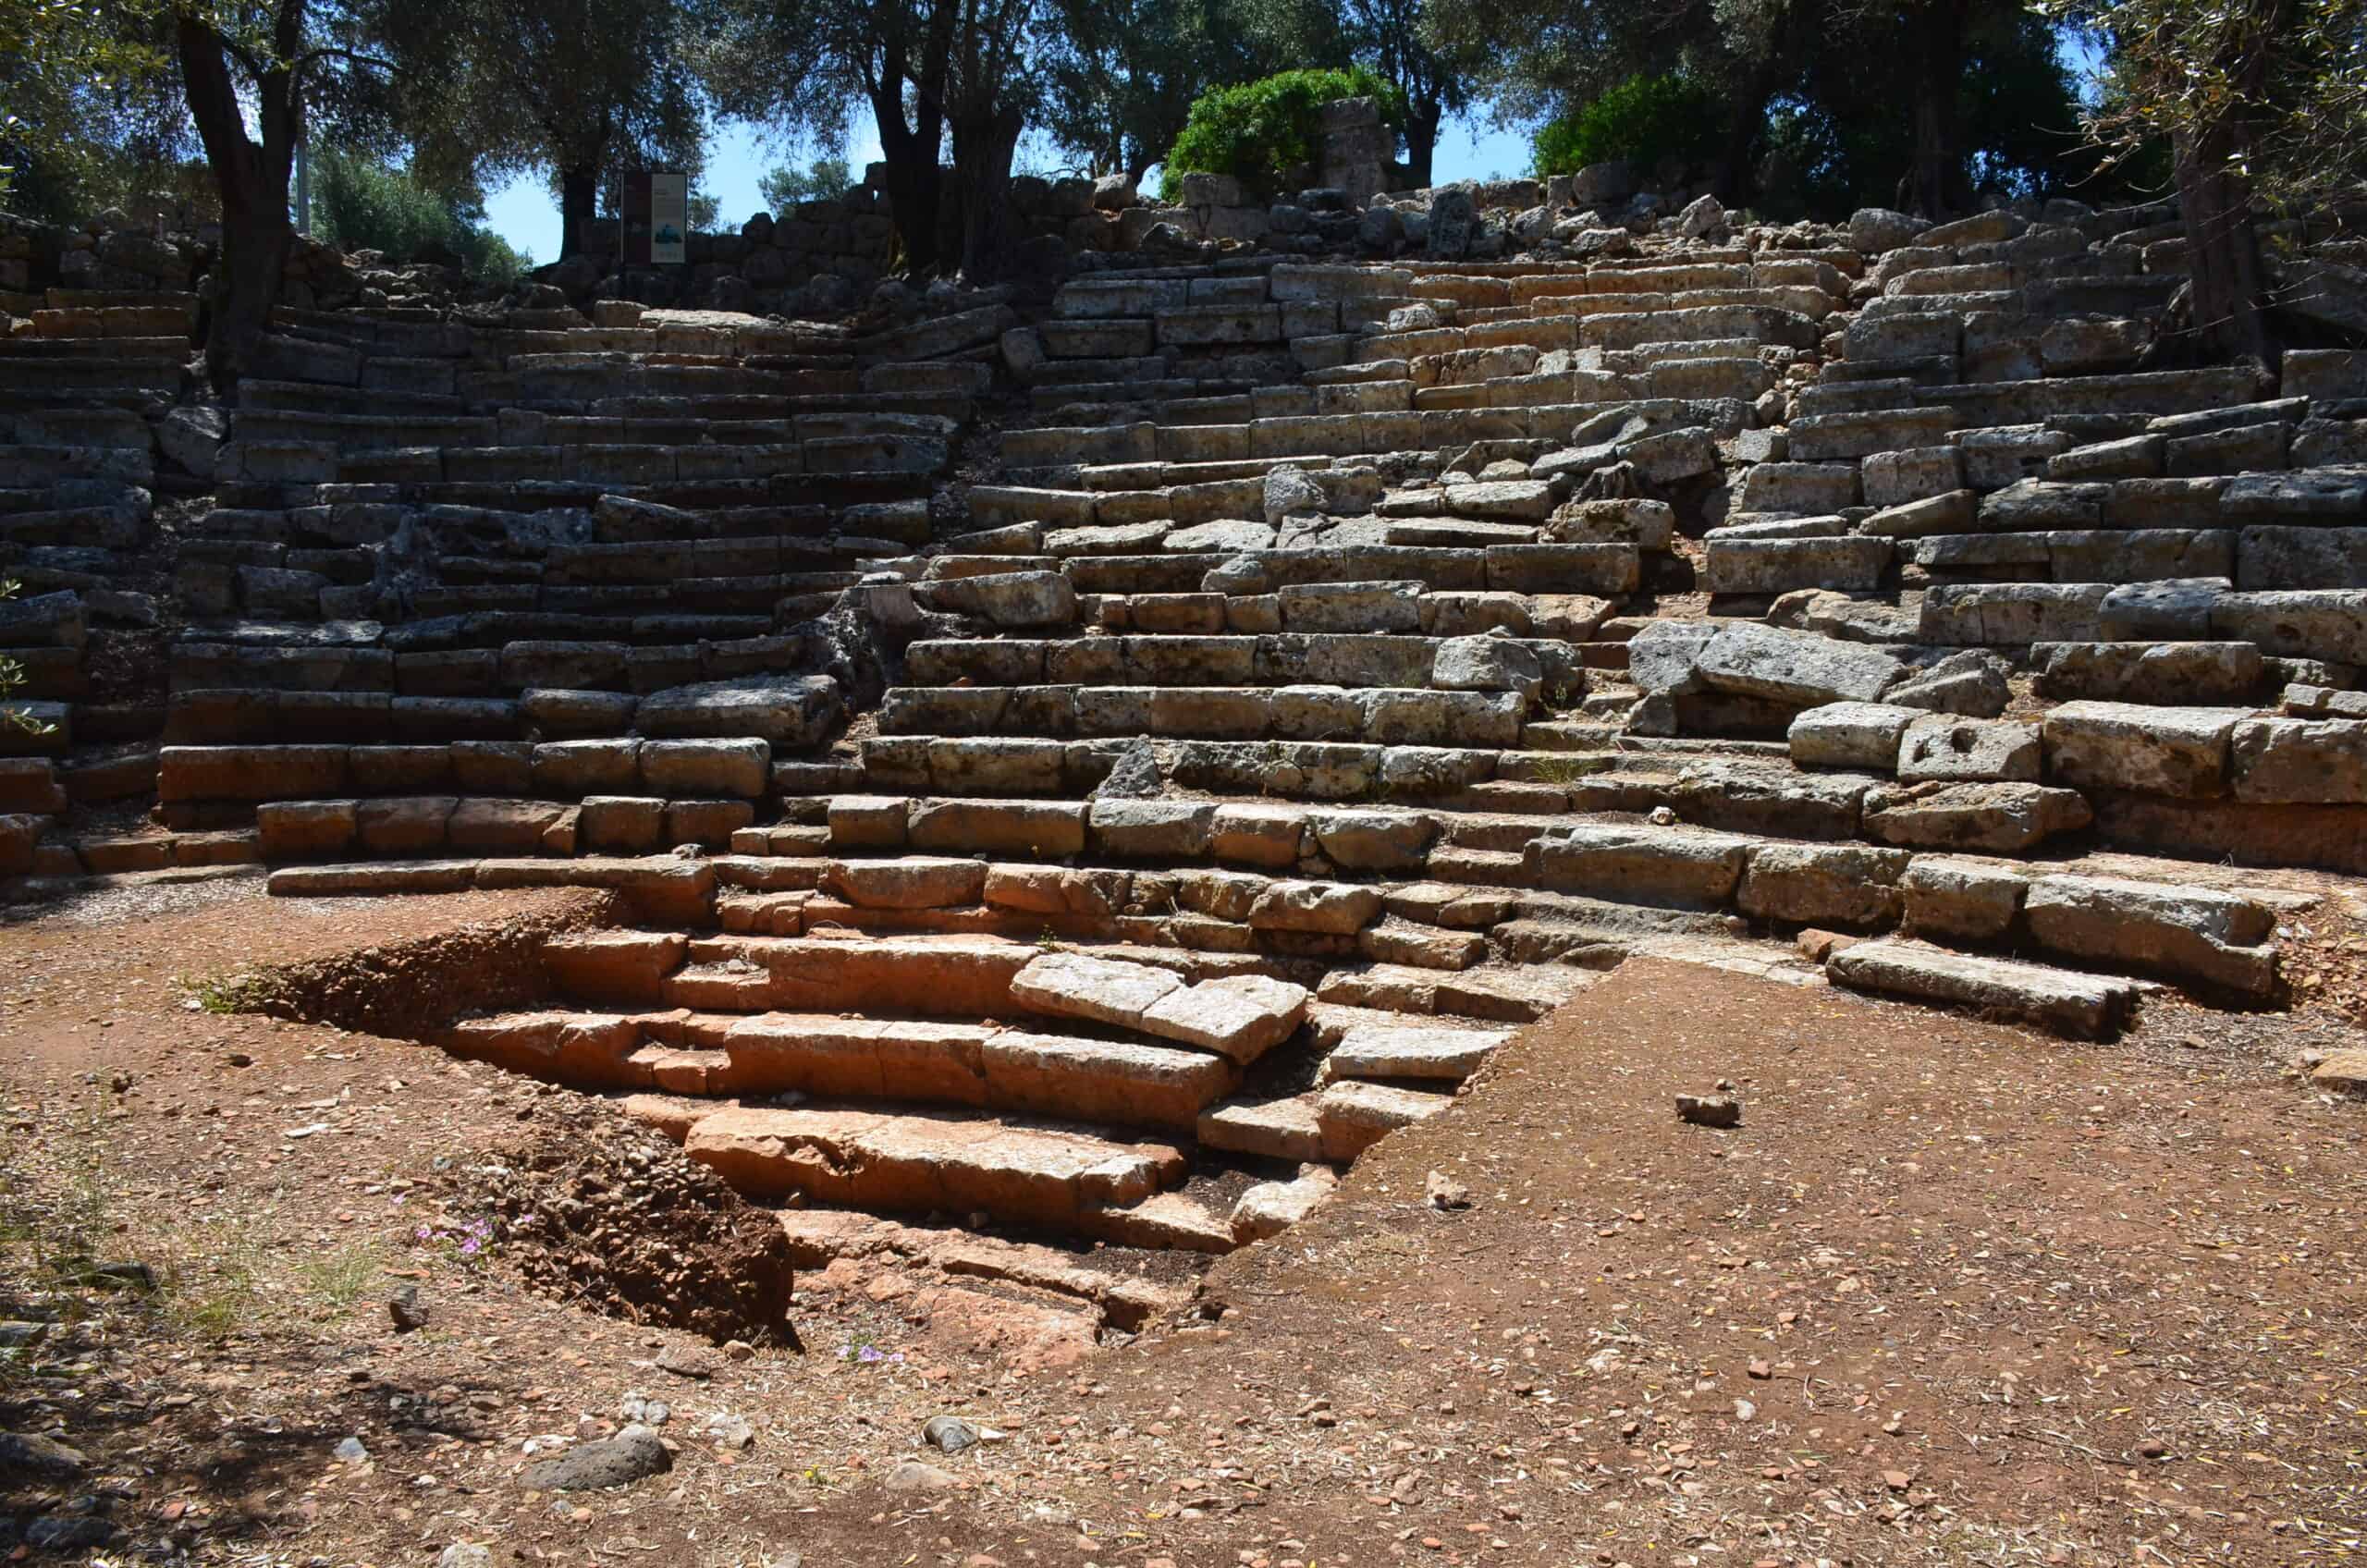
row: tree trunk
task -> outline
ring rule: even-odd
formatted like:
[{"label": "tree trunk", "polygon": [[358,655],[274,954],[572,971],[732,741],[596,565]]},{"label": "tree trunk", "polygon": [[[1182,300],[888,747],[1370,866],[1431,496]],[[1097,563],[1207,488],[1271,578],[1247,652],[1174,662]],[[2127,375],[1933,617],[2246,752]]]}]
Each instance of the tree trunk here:
[{"label": "tree trunk", "polygon": [[1443,116],[1443,107],[1437,100],[1420,100],[1410,103],[1405,134],[1407,152],[1408,188],[1424,189],[1431,186],[1435,149]]},{"label": "tree trunk", "polygon": [[1003,275],[1014,253],[1017,237],[1009,194],[1012,166],[1026,116],[1019,107],[989,107],[959,116],[953,124],[955,175],[961,196],[963,231],[961,268],[972,284],[988,282]]},{"label": "tree trunk", "polygon": [[265,333],[279,293],[294,232],[286,212],[284,186],[276,195],[259,191],[240,201],[240,216],[233,217],[233,199],[227,186],[223,191],[224,215],[219,261],[225,284],[214,302],[206,345],[207,374],[216,386],[226,390],[236,384]]},{"label": "tree trunk", "polygon": [[938,149],[942,137],[941,113],[924,97],[917,108],[917,128],[905,121],[901,72],[896,72],[873,95],[876,125],[881,143],[886,190],[907,270],[915,274],[932,271],[938,265],[938,221],[940,192]]},{"label": "tree trunk", "polygon": [[592,253],[597,247],[597,238],[595,233],[599,171],[596,165],[563,168],[559,172],[562,234],[559,260]]},{"label": "tree trunk", "polygon": [[2190,274],[2190,296],[2195,330],[2203,343],[2217,355],[2271,362],[2271,345],[2264,305],[2265,281],[2248,190],[2242,179],[2232,172],[2235,134],[2225,123],[2176,140],[2175,172]]},{"label": "tree trunk", "polygon": [[[1772,90],[1763,71],[1757,74],[1735,100],[1722,138],[1717,165],[1711,172],[1711,184],[1721,202],[1729,206],[1747,205],[1754,194],[1752,153],[1767,120],[1767,103]],[[1650,171],[1638,170],[1639,180]]]},{"label": "tree trunk", "polygon": [[1964,70],[1965,0],[1934,0],[1910,15],[1918,62],[1918,87],[1915,108],[1916,143],[1907,206],[1935,220],[1944,219],[1968,204],[1956,143],[1956,96]]},{"label": "tree trunk", "polygon": [[[281,287],[293,236],[287,200],[294,151],[302,132],[302,104],[297,73],[302,38],[302,0],[280,0],[274,17],[273,55],[245,94],[235,85],[221,34],[202,20],[184,14],[176,23],[175,43],[188,102],[222,203],[222,245],[208,320],[206,352],[209,377],[220,390],[234,386],[265,332]],[[247,116],[251,108],[260,142],[249,136]]]}]

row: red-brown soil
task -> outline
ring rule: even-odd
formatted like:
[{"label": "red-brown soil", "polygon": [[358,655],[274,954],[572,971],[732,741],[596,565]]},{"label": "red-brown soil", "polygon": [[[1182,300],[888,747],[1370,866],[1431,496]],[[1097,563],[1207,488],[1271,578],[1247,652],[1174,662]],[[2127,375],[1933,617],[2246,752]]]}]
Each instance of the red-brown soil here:
[{"label": "red-brown soil", "polygon": [[[2358,1043],[2336,1015],[2225,1015],[2157,1000],[2130,1039],[2076,1047],[1954,1016],[1637,960],[1506,1048],[1447,1116],[1386,1141],[1307,1224],[1218,1266],[1195,1315],[1136,1337],[1102,1335],[1026,1293],[923,1276],[884,1256],[798,1275],[791,1321],[804,1351],[761,1345],[693,1381],[651,1366],[660,1348],[705,1342],[529,1290],[534,1237],[504,1233],[463,1255],[472,1170],[558,1138],[610,1147],[637,1135],[598,1104],[377,1037],[199,1009],[186,984],[521,914],[567,918],[562,895],[275,903],[226,884],[110,900],[0,928],[0,1080],[13,1220],[158,1269],[153,1296],[78,1290],[45,1343],[0,1371],[0,1429],[53,1431],[92,1458],[78,1482],[0,1476],[0,1512],[23,1518],[87,1497],[119,1528],[105,1562],[148,1561],[162,1542],[202,1563],[431,1564],[454,1541],[507,1562],[1123,1565],[1969,1563],[2316,1563],[2355,1557],[2367,1522],[2361,1467],[2361,1106],[2316,1095],[2285,1068],[2295,1048]],[[671,1403],[674,1469],[619,1491],[552,1498],[517,1486],[528,1439],[614,1423],[628,1391]],[[1680,1126],[1672,1101],[1727,1079],[1748,1104],[1738,1131]],[[951,1410],[1007,1435],[954,1456],[918,1448],[921,1423]],[[4,1295],[24,1301],[45,1285],[28,1231],[10,1232]],[[916,1457],[951,1473],[952,1490],[889,1490],[888,1473]],[[386,1295],[415,1283],[431,1321],[396,1334]],[[1472,1207],[1443,1213],[1423,1200],[1433,1170],[1468,1187]],[[718,1449],[703,1433],[717,1414],[747,1419],[754,1446]]]}]

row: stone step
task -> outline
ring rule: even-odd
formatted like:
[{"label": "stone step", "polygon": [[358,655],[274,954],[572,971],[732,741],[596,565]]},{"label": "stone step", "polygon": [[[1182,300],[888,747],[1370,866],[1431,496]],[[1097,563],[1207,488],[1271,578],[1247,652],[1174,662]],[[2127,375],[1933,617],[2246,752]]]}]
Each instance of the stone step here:
[{"label": "stone step", "polygon": [[471,412],[465,400],[449,391],[452,373],[445,366],[440,390],[433,380],[426,386],[326,386],[315,383],[274,381],[254,377],[240,380],[237,403],[242,415],[250,411],[337,414],[364,417],[379,411],[399,415],[453,418]]},{"label": "stone step", "polygon": [[1247,1065],[1294,1034],[1305,1016],[1310,995],[1305,987],[1265,975],[1248,974],[1220,977],[1188,984],[1166,969],[1085,954],[1047,953],[1031,962],[1012,982],[1012,999],[1037,1011],[1139,1032],[1212,1051],[1235,1064]]},{"label": "stone step", "polygon": [[1363,1023],[1345,1029],[1325,1057],[1322,1075],[1327,1083],[1353,1079],[1381,1080],[1417,1080],[1429,1083],[1459,1083],[1476,1072],[1490,1054],[1512,1037],[1511,1031],[1434,1027],[1405,1023]]},{"label": "stone step", "polygon": [[1090,686],[891,688],[879,709],[879,729],[884,735],[1098,737],[1144,736],[1237,741],[1362,741],[1374,744],[1516,746],[1528,701],[1518,693],[1381,687],[1354,688],[1311,683],[1289,687]]},{"label": "stone step", "polygon": [[26,335],[14,335],[0,339],[0,361],[35,361],[45,365],[105,361],[123,363],[141,374],[153,374],[167,370],[178,372],[190,358],[191,347],[186,336],[92,338],[57,338]]},{"label": "stone step", "polygon": [[[1045,951],[1035,942],[967,935],[889,935],[874,937],[845,934],[791,937],[729,934],[699,938],[691,945],[688,965],[668,978],[662,997],[666,1004],[706,1011],[842,1011],[964,1018],[1057,1017],[1013,994],[1012,980]],[[1073,952],[1168,969],[1192,981],[1268,973],[1274,964],[1256,955],[1210,953],[1122,945],[1077,947]]]},{"label": "stone step", "polygon": [[1957,1007],[2031,1023],[2079,1038],[2106,1038],[2116,1033],[2134,1007],[2140,987],[2128,982],[2015,961],[1968,955],[1906,939],[1888,938],[1854,944],[1831,955],[1826,971],[1834,983],[1856,989]]},{"label": "stone step", "polygon": [[[752,1107],[693,1109],[680,1134],[689,1158],[708,1166],[745,1194],[770,1201],[791,1198],[881,1213],[983,1213],[1005,1224],[1076,1234],[1103,1211],[1133,1207],[1182,1182],[1186,1164],[1184,1151],[1172,1144],[1116,1142],[1082,1129],[1017,1119],[908,1113],[819,1105],[789,1109]],[[646,1109],[657,1125],[670,1132],[686,1113],[665,1104]],[[628,1110],[644,1109],[638,1098],[626,1101]]]},{"label": "stone step", "polygon": [[1336,1164],[1347,1164],[1392,1132],[1424,1121],[1443,1112],[1453,1102],[1452,1092],[1351,1079],[1333,1084],[1316,1096],[1314,1109],[1322,1158]]},{"label": "stone step", "polygon": [[[1172,551],[1160,554],[1073,555],[1058,560],[1058,570],[1081,595],[1200,593],[1252,597],[1316,583],[1418,583],[1424,592],[1496,593],[1575,598],[1619,597],[1634,591],[1642,577],[1641,554],[1633,544],[1400,544],[1355,543],[1329,547]],[[999,557],[994,571],[1024,570],[1012,564],[1027,557]],[[1380,611],[1396,619],[1401,607],[1386,606]]]},{"label": "stone step", "polygon": [[1378,963],[1332,971],[1318,994],[1324,1003],[1395,1012],[1520,1023],[1539,1020],[1600,977],[1592,971],[1558,964],[1495,966],[1452,973],[1402,964]]},{"label": "stone step", "polygon": [[822,1270],[840,1258],[867,1260],[888,1256],[933,1268],[949,1280],[1000,1281],[1088,1302],[1099,1314],[1104,1327],[1134,1333],[1187,1305],[1193,1292],[1189,1282],[1159,1280],[1125,1271],[1094,1253],[979,1234],[968,1230],[910,1225],[853,1211],[807,1207],[781,1209],[778,1217],[790,1240],[792,1264],[801,1269]]},{"label": "stone step", "polygon": [[144,454],[155,445],[150,422],[137,410],[102,406],[60,406],[55,403],[39,409],[18,410],[0,410],[0,431],[6,431],[15,442],[25,444],[127,449]]},{"label": "stone step", "polygon": [[[1071,685],[1288,685],[1318,682],[1353,686],[1429,686],[1447,690],[1518,687],[1564,690],[1564,704],[1585,694],[1585,672],[1574,646],[1557,640],[1486,637],[1450,638],[1325,631],[1250,635],[1108,636],[1064,640],[923,640],[906,648],[904,675],[915,687]],[[1282,626],[1333,617],[1335,606],[1286,591],[1278,608]]]},{"label": "stone step", "polygon": [[488,786],[558,801],[637,792],[749,800],[766,792],[769,743],[759,736],[643,739],[638,737],[533,742],[460,741],[445,745],[166,745],[160,754],[160,791],[165,802],[321,801],[350,793],[397,795],[440,788],[484,793]]},{"label": "stone step", "polygon": [[1466,638],[1500,632],[1567,646],[1571,661],[1591,668],[1624,665],[1624,644],[1593,642],[1613,606],[1601,599],[1584,594],[1498,593],[1482,590],[1432,591],[1417,579],[1397,582],[1326,584],[1272,595],[1208,593],[1089,595],[1079,603],[1079,619],[1087,625],[1133,637],[1350,634],[1395,636],[1417,633],[1431,639]]},{"label": "stone step", "polygon": [[[1073,855],[1091,842],[1100,855],[1145,854],[1171,864],[1203,857],[1283,869],[1300,863],[1309,832],[1337,861],[1462,882],[1535,888],[1621,906],[1733,913],[1780,926],[1905,927],[1982,943],[2019,938],[2076,958],[2154,972],[2205,991],[2269,996],[2277,984],[2271,907],[2253,898],[2167,882],[2126,883],[1996,864],[1968,891],[1954,856],[1848,843],[1789,841],[1702,827],[1662,827],[1613,818],[1570,821],[1363,809],[1329,814],[1249,803],[1122,802],[1054,808],[1046,803],[948,802],[912,817],[909,802],[846,800],[846,834],[886,832],[893,843],[919,829],[936,849]],[[1355,937],[1380,923],[1388,895],[1343,883],[1306,903],[1306,925],[1286,884],[1236,885],[1220,877],[1191,899],[1253,929],[1314,929]],[[945,861],[963,884],[920,902],[943,907],[996,901],[986,883],[998,875],[1012,888],[1005,908],[1070,909],[1057,872],[1044,885],[962,861]],[[1428,996],[1466,984],[1450,964],[1332,985],[1405,985]],[[1104,875],[1080,878],[1107,913],[1123,911],[1130,896]],[[1400,1011],[1428,1011],[1421,1002],[1393,1001]],[[746,875],[762,882],[766,861]]]},{"label": "stone step", "polygon": [[716,882],[711,866],[672,855],[647,857],[506,858],[388,861],[280,867],[270,874],[266,888],[274,897],[338,897],[546,888],[588,888],[619,893],[643,920],[696,925],[712,921]]},{"label": "stone step", "polygon": [[64,481],[95,480],[145,486],[153,481],[153,462],[146,449],[22,443],[0,446],[0,488],[48,487]]},{"label": "stone step", "polygon": [[1203,1109],[1232,1090],[1239,1071],[1221,1056],[1173,1047],[943,1020],[775,1011],[743,1016],[694,1015],[679,1009],[653,1013],[548,1011],[464,1021],[438,1042],[455,1054],[583,1087],[641,1089],[704,1097],[769,1097],[792,1094],[840,1100],[935,1103],[1116,1125],[1192,1128]]}]

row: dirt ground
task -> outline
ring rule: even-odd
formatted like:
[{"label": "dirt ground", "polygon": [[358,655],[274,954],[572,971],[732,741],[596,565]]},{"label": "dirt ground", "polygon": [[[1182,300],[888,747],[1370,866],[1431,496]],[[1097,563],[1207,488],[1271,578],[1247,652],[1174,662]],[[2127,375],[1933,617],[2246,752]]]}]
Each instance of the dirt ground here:
[{"label": "dirt ground", "polygon": [[[1392,1562],[1528,1564],[2304,1564],[2355,1559],[2364,1531],[2361,1106],[2312,1092],[2287,1068],[2295,1050],[2359,1043],[2336,1013],[2225,1015],[2157,1000],[2125,1041],[2077,1047],[1956,1016],[1634,960],[1502,1052],[1450,1113],[1380,1145],[1308,1223],[1215,1267],[1194,1310],[1134,1337],[1092,1330],[1024,1294],[946,1287],[884,1256],[798,1274],[789,1344],[706,1354],[688,1377],[657,1366],[706,1341],[595,1313],[532,1264],[534,1237],[470,1203],[520,1147],[577,1137],[637,1159],[608,1108],[399,1042],[206,1010],[238,971],[560,908],[560,894],[272,902],[250,881],[108,895],[0,926],[0,1103],[6,1133],[0,1317],[55,1316],[38,1345],[0,1354],[0,1431],[52,1433],[88,1459],[77,1476],[0,1471],[0,1530],[43,1524],[65,1561],[279,1564],[585,1563],[1314,1568]],[[672,1469],[613,1492],[530,1492],[516,1476],[553,1441],[613,1427],[631,1394],[667,1402]],[[1747,1105],[1739,1130],[1681,1126],[1672,1098],[1728,1080]],[[60,1256],[147,1263],[153,1292],[55,1284]],[[921,1448],[922,1423],[950,1411],[1000,1434],[955,1455]],[[1470,1207],[1444,1212],[1424,1200],[1432,1171],[1469,1189]],[[397,1333],[386,1296],[415,1286],[427,1325]]]}]

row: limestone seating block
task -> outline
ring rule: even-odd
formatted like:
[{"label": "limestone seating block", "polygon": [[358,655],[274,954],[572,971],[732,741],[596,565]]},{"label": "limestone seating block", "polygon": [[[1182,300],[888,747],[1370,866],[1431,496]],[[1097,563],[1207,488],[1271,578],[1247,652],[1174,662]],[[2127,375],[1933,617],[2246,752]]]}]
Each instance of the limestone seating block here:
[{"label": "limestone seating block", "polygon": [[2135,987],[2128,983],[2016,962],[1956,953],[1908,939],[1891,937],[1858,943],[1832,955],[1826,972],[1834,982],[1859,990],[1914,998],[2028,1021],[2075,1037],[2100,1038],[2114,1033],[2134,1001]]},{"label": "limestone seating block", "polygon": [[2156,640],[2171,642],[2201,641],[2212,637],[2212,612],[2231,586],[2225,577],[2128,584],[2112,588],[2096,606],[2097,641],[2109,643]]},{"label": "limestone seating block", "polygon": [[1862,827],[1866,836],[1881,842],[1906,847],[2001,853],[2023,853],[2049,838],[2088,827],[2094,817],[2089,802],[2078,790],[2025,783],[1932,783],[1871,790],[1863,797]]},{"label": "limestone seating block", "polygon": [[1960,422],[1953,410],[1943,409],[1898,409],[1807,416],[1788,425],[1792,459],[1806,462],[1862,459],[1877,453],[1940,445]]},{"label": "limestone seating block", "polygon": [[1337,1180],[1327,1166],[1306,1162],[1294,1180],[1259,1182],[1245,1190],[1229,1215],[1230,1232],[1235,1243],[1245,1244],[1278,1235],[1302,1222],[1336,1191]]},{"label": "limestone seating block", "polygon": [[544,971],[561,994],[585,1003],[618,1005],[655,1004],[661,998],[664,980],[681,965],[688,949],[688,939],[678,934],[619,930],[562,933],[545,941],[541,954]]},{"label": "limestone seating block", "polygon": [[2039,643],[2030,647],[2038,693],[2054,700],[2091,700],[2177,706],[2239,706],[2259,693],[2268,679],[2265,660],[2251,643],[2167,643],[2130,641],[2090,643]]},{"label": "limestone seating block", "polygon": [[658,849],[666,828],[668,802],[661,799],[633,796],[586,796],[580,808],[578,832],[584,846],[595,851],[640,854]]},{"label": "limestone seating block", "polygon": [[1213,802],[1103,798],[1093,801],[1087,821],[1093,844],[1103,852],[1120,856],[1174,860],[1196,859],[1208,851],[1217,808]]},{"label": "limestone seating block", "polygon": [[1349,884],[1294,880],[1274,882],[1259,894],[1249,912],[1247,924],[1257,929],[1352,936],[1380,918],[1383,908],[1383,896],[1378,888]]},{"label": "limestone seating block", "polygon": [[1312,998],[1304,986],[1263,975],[1246,974],[1213,978],[1169,991],[1142,1010],[1138,1025],[1144,1032],[1208,1049],[1235,1063],[1246,1066],[1298,1031]]},{"label": "limestone seating block", "polygon": [[1010,1223],[1073,1231],[1087,1209],[1139,1202],[1183,1175],[1183,1157],[1173,1147],[1122,1145],[1078,1133],[952,1116],[894,1115],[828,1109],[781,1109],[726,1108],[698,1119],[688,1128],[684,1151],[751,1196],[777,1199],[799,1194],[817,1203],[877,1211],[983,1211]]},{"label": "limestone seating block", "polygon": [[1779,538],[1743,538],[1713,537],[1707,544],[1703,585],[1711,594],[1775,594],[1805,588],[1866,590],[1880,587],[1892,564],[1895,547],[1887,537],[1861,536]]},{"label": "limestone seating block", "polygon": [[1692,661],[1693,673],[1711,689],[1805,707],[1837,701],[1872,702],[1905,674],[1904,663],[1875,648],[1754,622],[1734,621],[1723,625],[1701,646]]},{"label": "limestone seating block", "polygon": [[1641,581],[1641,556],[1635,544],[1506,544],[1487,545],[1485,552],[1485,586],[1491,591],[1527,594],[1576,594],[1617,596],[1636,592]]},{"label": "limestone seating block", "polygon": [[689,963],[667,981],[667,1005],[728,1011],[759,1009],[856,1011],[973,1018],[1011,1016],[1012,978],[1038,954],[1032,946],[992,937],[960,936],[872,936],[857,941],[825,937],[705,938],[693,942]]},{"label": "limestone seating block", "polygon": [[451,1054],[565,1084],[585,1087],[638,1087],[640,1080],[626,1060],[643,1044],[643,1025],[632,1016],[553,1010],[462,1021],[447,1031],[439,1042]]},{"label": "limestone seating block", "polygon": [[2225,593],[2214,597],[2209,606],[2210,636],[2252,643],[2264,654],[2277,656],[2312,658],[2343,664],[2367,664],[2367,592],[2353,590],[2294,590],[2269,592]]},{"label": "limestone seating block", "polygon": [[1795,766],[1887,771],[1895,766],[1901,738],[1909,725],[1925,717],[1919,710],[1882,703],[1839,702],[1804,709],[1787,729],[1787,747]]},{"label": "limestone seating block", "polygon": [[1736,510],[1754,512],[1786,512],[1804,515],[1830,514],[1859,504],[1859,472],[1856,463],[1821,464],[1785,460],[1755,463],[1745,473],[1734,506]]},{"label": "limestone seating block", "polygon": [[1074,953],[1048,953],[1031,962],[1010,983],[1013,999],[1039,1012],[1082,1018],[1121,1028],[1141,1028],[1143,1016],[1153,1004],[1184,986],[1184,981],[1165,970]]},{"label": "limestone seating block", "polygon": [[2237,724],[2250,717],[2246,709],[2172,708],[2084,701],[2061,704],[2049,712],[2042,725],[2046,772],[2055,780],[2077,787],[2135,791],[2187,799],[2213,799],[2226,795],[2230,779],[2232,735]]},{"label": "limestone seating block", "polygon": [[1904,900],[1902,929],[1908,935],[1942,941],[1993,941],[2004,938],[2017,922],[2030,881],[2028,875],[2017,867],[1992,861],[1941,854],[1917,855],[1897,880]]},{"label": "limestone seating block", "polygon": [[1783,923],[1883,929],[1896,924],[1902,904],[1897,883],[1911,861],[1907,851],[1858,845],[1762,843],[1753,848],[1735,899],[1744,913]]},{"label": "limestone seating block", "polygon": [[914,856],[885,861],[830,861],[822,867],[820,888],[859,907],[904,910],[962,907],[979,903],[984,891],[987,866],[975,860]]},{"label": "limestone seating block", "polygon": [[249,802],[337,796],[345,791],[350,747],[304,745],[299,746],[163,747],[159,752],[158,793],[161,802],[222,801]]},{"label": "limestone seating block", "polygon": [[639,749],[638,764],[643,785],[657,794],[675,797],[717,796],[754,799],[764,795],[769,784],[771,749],[764,740],[700,739],[644,741]]},{"label": "limestone seating block", "polygon": [[910,809],[907,840],[913,849],[964,853],[1014,853],[1050,858],[1078,853],[1085,847],[1088,807],[1084,802],[930,799],[914,802]]},{"label": "limestone seating block", "polygon": [[1619,824],[1582,823],[1555,827],[1531,840],[1523,851],[1523,869],[1531,884],[1559,891],[1669,908],[1716,909],[1731,902],[1756,840],[1738,835],[1698,828],[1659,828]]},{"label": "limestone seating block", "polygon": [[1966,718],[1948,714],[1926,714],[1908,724],[1900,736],[1895,769],[1899,781],[1909,784],[1930,781],[2037,781],[2042,767],[2040,729],[2034,724]]},{"label": "limestone seating block", "polygon": [[1333,1164],[1347,1164],[1391,1132],[1428,1120],[1445,1110],[1453,1101],[1450,1093],[1350,1079],[1332,1084],[1317,1097],[1316,1111],[1323,1158]]},{"label": "limestone seating block", "polygon": [[1360,1024],[1347,1029],[1325,1059],[1323,1072],[1327,1082],[1352,1079],[1416,1080],[1458,1083],[1476,1072],[1490,1054],[1512,1038],[1512,1031],[1431,1025]]},{"label": "limestone seating block", "polygon": [[1196,1126],[1197,1142],[1204,1147],[1285,1160],[1314,1161],[1324,1158],[1315,1095],[1305,1095],[1279,1100],[1234,1100],[1211,1107],[1201,1114]]},{"label": "limestone seating block", "polygon": [[2367,724],[2349,718],[2250,717],[2238,722],[2232,732],[2233,793],[2237,800],[2252,802],[2350,803],[2367,802]]},{"label": "limestone seating block", "polygon": [[1923,642],[1959,645],[2017,646],[2039,642],[2093,641],[2101,638],[2100,610],[2114,588],[2108,583],[2061,583],[1940,584],[1926,591],[1920,614],[1920,637]]},{"label": "limestone seating block", "polygon": [[2276,988],[2276,949],[2268,943],[2275,920],[2268,909],[2238,895],[2210,889],[2092,876],[2051,876],[2033,881],[2024,902],[2024,916],[2031,935],[2043,946],[2081,959],[2097,960],[2253,996],[2267,996]]},{"label": "limestone seating block", "polygon": [[987,1104],[1083,1121],[1195,1128],[1203,1109],[1235,1088],[1238,1072],[1224,1058],[1137,1043],[1091,1040],[1004,1029],[990,1035],[980,1049]]}]

